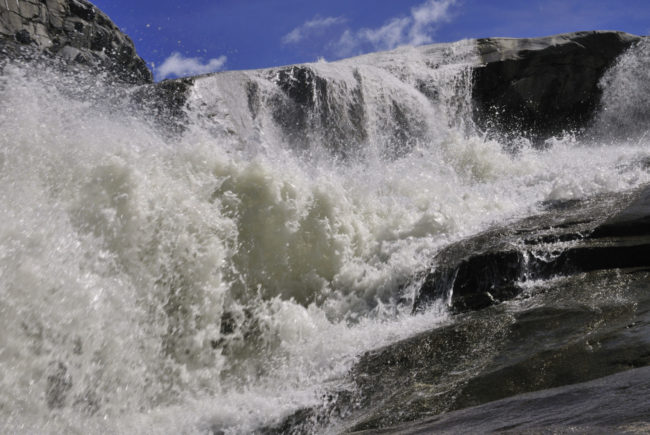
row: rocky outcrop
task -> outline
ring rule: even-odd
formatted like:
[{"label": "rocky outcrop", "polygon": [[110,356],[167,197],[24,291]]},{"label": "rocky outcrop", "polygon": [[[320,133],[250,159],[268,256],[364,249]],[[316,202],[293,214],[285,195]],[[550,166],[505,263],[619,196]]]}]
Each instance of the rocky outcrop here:
[{"label": "rocky outcrop", "polygon": [[474,118],[478,125],[484,129],[519,135],[524,134],[536,141],[571,130],[578,131],[586,126],[592,118],[599,104],[602,91],[598,85],[604,73],[622,52],[642,38],[622,32],[592,31],[572,33],[532,39],[495,38],[481,39],[477,41],[483,65],[474,70],[473,98],[475,103]]},{"label": "rocky outcrop", "polygon": [[123,82],[135,84],[151,83],[153,78],[144,61],[137,55],[133,42],[102,12],[86,0],[0,0],[0,59],[5,58],[34,60],[42,54],[77,64],[112,72],[116,78]]},{"label": "rocky outcrop", "polygon": [[[584,277],[572,276],[537,289],[537,295],[522,302],[517,309],[503,305],[461,316],[453,323],[363,355],[351,374],[359,393],[350,407],[360,404],[365,409],[357,415],[352,431],[385,428],[402,422],[422,420],[434,415],[443,420],[446,412],[470,408],[525,393],[589,381],[650,364],[650,296],[647,270],[621,273],[602,271]],[[551,414],[566,411],[563,403],[556,403],[546,409]],[[531,424],[541,424],[545,419],[537,420],[529,413]]]},{"label": "rocky outcrop", "polygon": [[419,311],[437,299],[445,298],[455,312],[480,309],[510,299],[522,293],[528,281],[595,271],[650,267],[650,188],[644,188],[638,191],[565,203],[548,204],[552,211],[456,243],[438,253],[435,260],[434,270],[428,273],[414,304],[414,310]]},{"label": "rocky outcrop", "polygon": [[[327,428],[327,422],[344,420],[346,426],[340,432],[383,433],[407,433],[411,428],[422,427],[422,433],[437,433],[439,429],[449,429],[451,433],[465,432],[463,423],[483,421],[483,415],[474,408],[482,405],[487,409],[497,409],[501,400],[509,398],[520,406],[517,395],[538,391],[541,398],[550,389],[594,380],[650,364],[650,273],[647,268],[603,270],[560,278],[529,288],[529,294],[515,305],[500,304],[454,317],[453,321],[388,346],[365,353],[348,375],[350,384],[347,389],[329,392],[321,407],[301,410],[265,433],[299,433],[318,432],[319,424]],[[549,416],[562,413],[566,416],[591,418],[566,407],[566,403],[550,401],[544,407],[546,416],[539,416],[530,407],[526,413],[527,420],[517,424],[544,425]],[[645,405],[639,408],[629,407],[630,419],[645,419]],[[613,422],[625,413],[613,412],[609,414]],[[435,422],[448,420],[454,425],[438,426]],[[590,394],[583,398],[586,405],[595,395]],[[568,429],[560,420],[558,430]],[[453,417],[460,415],[466,418],[464,422]],[[627,391],[633,396],[636,390]]]}]

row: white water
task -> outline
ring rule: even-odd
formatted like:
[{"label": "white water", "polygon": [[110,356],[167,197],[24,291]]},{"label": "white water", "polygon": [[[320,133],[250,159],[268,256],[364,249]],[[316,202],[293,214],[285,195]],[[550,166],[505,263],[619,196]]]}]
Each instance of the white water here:
[{"label": "white water", "polygon": [[[328,81],[332,105],[343,104],[360,78],[367,135],[344,157],[324,139],[323,122],[312,118],[302,140],[289,139],[272,116],[273,103],[280,94],[274,81],[276,70],[224,73],[197,80],[189,101],[187,129],[182,136],[168,136],[130,110],[127,103],[96,104],[109,91],[100,84],[78,93],[78,84],[56,74],[19,65],[6,67],[0,81],[0,364],[0,432],[45,433],[131,432],[140,433],[198,433],[212,427],[238,434],[271,423],[297,409],[319,403],[327,388],[345,388],[344,375],[361,353],[449,321],[442,306],[411,317],[409,278],[426,268],[439,247],[498,222],[534,213],[540,201],[579,197],[638,186],[649,180],[641,161],[650,157],[649,141],[643,133],[630,138],[579,142],[568,136],[551,141],[548,150],[534,150],[523,141],[516,155],[472,132],[467,67],[475,62],[471,41],[451,45],[399,50],[335,63],[310,64],[310,68]],[[630,89],[629,67],[613,69],[606,81],[605,105],[622,104],[617,98]],[[396,142],[389,108],[394,100],[406,112],[408,144]],[[247,103],[246,86],[253,81],[258,87],[260,111],[253,117]],[[437,97],[431,100],[416,88],[419,79],[434,85]],[[344,113],[338,122],[352,132],[353,122]],[[648,67],[636,75],[648,83]]]}]

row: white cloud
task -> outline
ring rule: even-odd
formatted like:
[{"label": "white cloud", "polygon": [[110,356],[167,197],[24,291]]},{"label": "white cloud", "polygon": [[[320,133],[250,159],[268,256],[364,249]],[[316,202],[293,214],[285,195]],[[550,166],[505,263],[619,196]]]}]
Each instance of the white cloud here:
[{"label": "white cloud", "polygon": [[287,44],[298,43],[310,34],[327,28],[335,25],[344,23],[346,20],[342,17],[332,17],[318,18],[308,21],[297,27],[283,37],[282,40],[283,44]]},{"label": "white cloud", "polygon": [[434,25],[440,23],[450,21],[450,9],[454,4],[456,0],[428,0],[428,1],[412,9],[411,13],[413,21],[413,25],[409,31],[409,44],[414,45],[419,45],[432,42],[431,33],[435,30]]},{"label": "white cloud", "polygon": [[370,42],[374,46],[381,49],[391,49],[403,44],[405,32],[412,24],[411,18],[394,18],[382,27],[375,29],[361,29],[357,34],[357,38],[363,40]]},{"label": "white cloud", "polygon": [[402,45],[420,45],[433,42],[433,35],[436,25],[451,20],[450,10],[457,0],[429,0],[411,9],[409,16],[389,20],[384,26],[374,29],[364,28],[354,32],[348,29],[342,34],[338,41],[331,44],[339,56],[347,56],[357,54],[364,51],[369,45],[372,49],[385,50],[392,49]]},{"label": "white cloud", "polygon": [[352,32],[347,28],[338,40],[332,44],[334,47],[337,55],[341,57],[352,54],[357,48],[359,44],[358,40]]},{"label": "white cloud", "polygon": [[188,58],[177,52],[174,52],[158,67],[155,70],[156,75],[160,80],[171,77],[182,77],[216,72],[222,69],[227,60],[226,55],[211,59],[204,64],[200,58]]}]

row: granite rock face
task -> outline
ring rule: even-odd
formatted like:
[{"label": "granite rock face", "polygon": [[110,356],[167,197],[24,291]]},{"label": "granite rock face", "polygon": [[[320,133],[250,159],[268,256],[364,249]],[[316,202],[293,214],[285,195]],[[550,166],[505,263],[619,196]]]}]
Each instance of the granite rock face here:
[{"label": "granite rock face", "polygon": [[496,38],[481,39],[477,41],[483,66],[475,68],[473,92],[475,121],[481,128],[519,135],[524,134],[537,141],[559,134],[566,130],[580,130],[587,126],[599,104],[602,92],[598,85],[605,71],[613,64],[617,57],[633,44],[640,41],[641,37],[621,32],[592,31],[566,34],[530,39]]},{"label": "granite rock face", "polygon": [[90,67],[96,67],[112,72],[119,81],[135,84],[151,83],[153,78],[143,59],[137,55],[133,42],[102,12],[86,0],[0,0],[0,58],[23,59],[31,60],[43,54]]}]

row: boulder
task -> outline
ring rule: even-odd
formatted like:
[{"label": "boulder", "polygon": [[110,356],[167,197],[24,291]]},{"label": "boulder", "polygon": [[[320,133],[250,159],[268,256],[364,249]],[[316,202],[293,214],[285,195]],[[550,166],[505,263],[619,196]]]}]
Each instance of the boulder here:
[{"label": "boulder", "polygon": [[64,60],[65,62],[109,71],[120,81],[133,84],[153,83],[153,77],[144,60],[137,55],[133,42],[102,12],[86,0],[8,0],[0,2],[0,59],[18,59],[31,60],[51,57]]}]

